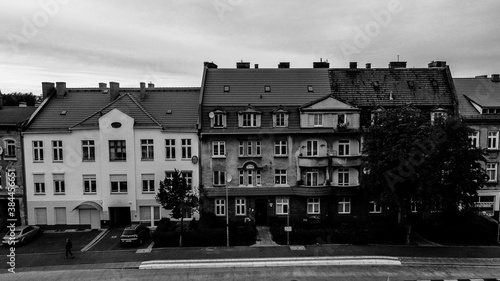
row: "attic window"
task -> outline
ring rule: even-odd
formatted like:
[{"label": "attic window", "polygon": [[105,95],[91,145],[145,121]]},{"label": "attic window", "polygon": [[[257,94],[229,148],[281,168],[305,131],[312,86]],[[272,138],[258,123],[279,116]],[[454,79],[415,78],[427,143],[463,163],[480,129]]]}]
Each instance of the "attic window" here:
[{"label": "attic window", "polygon": [[500,114],[500,108],[483,108],[482,113],[483,114]]},{"label": "attic window", "polygon": [[410,89],[414,89],[415,87],[414,81],[407,81],[408,86]]},{"label": "attic window", "polygon": [[172,110],[168,110],[167,109],[166,114],[172,114]]},{"label": "attic window", "polygon": [[308,85],[307,87],[307,91],[310,92],[314,92],[314,89],[312,85]]},{"label": "attic window", "polygon": [[60,115],[66,115],[67,114],[67,110],[64,110],[60,112]]},{"label": "attic window", "polygon": [[230,86],[228,85],[224,85],[224,89],[223,87],[224,92],[230,92]]},{"label": "attic window", "polygon": [[265,92],[271,92],[271,86],[267,85],[265,85],[264,88]]}]

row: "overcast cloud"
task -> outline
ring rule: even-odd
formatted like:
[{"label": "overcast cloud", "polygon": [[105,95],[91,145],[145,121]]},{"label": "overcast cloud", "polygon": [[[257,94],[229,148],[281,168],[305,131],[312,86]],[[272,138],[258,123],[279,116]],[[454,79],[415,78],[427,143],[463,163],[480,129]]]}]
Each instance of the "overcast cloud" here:
[{"label": "overcast cloud", "polygon": [[282,0],[183,0],[171,1],[149,0],[136,1],[60,0],[30,0],[16,1],[0,0],[1,9],[0,26],[0,64],[1,70],[0,89],[3,93],[18,92],[32,92],[40,95],[42,81],[65,81],[69,87],[97,87],[99,82],[117,81],[120,85],[138,87],[141,81],[154,83],[158,86],[200,86],[204,61],[213,61],[222,68],[234,68],[236,61],[242,60],[267,68],[275,68],[280,61],[289,61],[293,68],[312,67],[312,62],[327,59],[332,67],[348,67],[349,61],[357,61],[359,67],[370,61],[374,68],[387,66],[388,62],[397,60],[408,61],[408,67],[426,67],[431,60],[446,60],[454,77],[470,77],[482,74],[500,73],[500,44],[499,21],[500,1],[454,1],[432,0],[422,1],[390,0],[364,1],[342,0],[314,0],[304,1]]}]

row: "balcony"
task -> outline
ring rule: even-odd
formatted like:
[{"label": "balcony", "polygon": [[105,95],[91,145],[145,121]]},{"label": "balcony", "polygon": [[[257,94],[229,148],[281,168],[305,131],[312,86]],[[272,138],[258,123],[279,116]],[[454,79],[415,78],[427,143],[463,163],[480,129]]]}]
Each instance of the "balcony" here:
[{"label": "balcony", "polygon": [[301,167],[327,167],[328,165],[328,156],[323,156],[309,157],[299,156],[298,161],[298,165]]},{"label": "balcony", "polygon": [[356,155],[352,156],[332,156],[332,166],[335,167],[351,167],[360,166],[362,163],[361,155]]}]

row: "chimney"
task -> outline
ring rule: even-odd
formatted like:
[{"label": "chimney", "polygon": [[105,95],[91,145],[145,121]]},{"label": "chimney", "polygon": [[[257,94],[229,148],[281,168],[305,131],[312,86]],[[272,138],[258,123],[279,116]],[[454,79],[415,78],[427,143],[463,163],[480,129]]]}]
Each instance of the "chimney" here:
[{"label": "chimney", "polygon": [[286,68],[286,69],[290,68],[290,62],[281,62],[278,64],[278,68]]},{"label": "chimney", "polygon": [[150,82],[148,84],[148,88],[154,88],[155,87],[154,83]]},{"label": "chimney", "polygon": [[241,61],[242,62],[237,62],[236,64],[236,68],[239,69],[248,69],[250,68],[250,64],[249,62],[245,62]]},{"label": "chimney", "polygon": [[256,63],[254,66],[255,69],[258,69],[259,67],[258,63],[257,65]]},{"label": "chimney", "polygon": [[327,60],[323,62],[321,58],[320,57],[320,62],[313,62],[313,68],[329,68],[329,62]]},{"label": "chimney", "polygon": [[109,84],[110,88],[110,92],[109,90],[110,96],[110,102],[114,101],[119,95],[120,90],[119,85],[119,83],[115,82],[110,82]]},{"label": "chimney", "polygon": [[146,96],[146,87],[145,82],[140,82],[140,100],[143,101],[145,100]]},{"label": "chimney", "polygon": [[357,62],[350,62],[349,64],[349,68],[352,69],[357,69]]},{"label": "chimney", "polygon": [[207,68],[215,68],[215,69],[219,67],[214,63],[212,62],[204,62],[204,66]]},{"label": "chimney", "polygon": [[446,67],[446,61],[433,61],[428,64],[428,68],[441,67]]},{"label": "chimney", "polygon": [[491,74],[491,81],[496,83],[500,82],[500,74]]},{"label": "chimney", "polygon": [[388,66],[390,68],[406,68],[407,62],[401,61],[392,61],[394,62],[390,62]]},{"label": "chimney", "polygon": [[103,82],[99,83],[99,88],[102,89],[106,89],[107,88],[107,84],[105,83],[101,83]]},{"label": "chimney", "polygon": [[42,98],[44,99],[48,97],[53,91],[55,88],[55,84],[51,82],[42,82]]},{"label": "chimney", "polygon": [[366,69],[371,69],[371,63],[366,63],[365,67],[366,65]]},{"label": "chimney", "polygon": [[64,97],[66,93],[66,83],[64,82],[56,82],[56,98],[64,98]]}]

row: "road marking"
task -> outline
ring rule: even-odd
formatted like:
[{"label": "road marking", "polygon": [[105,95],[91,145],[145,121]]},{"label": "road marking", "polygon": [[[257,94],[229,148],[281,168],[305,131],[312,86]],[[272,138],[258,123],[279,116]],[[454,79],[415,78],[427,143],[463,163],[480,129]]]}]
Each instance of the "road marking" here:
[{"label": "road marking", "polygon": [[101,240],[110,230],[109,229],[103,230],[105,229],[102,229],[100,234],[95,237],[91,242],[81,249],[81,252],[85,252],[87,251]]}]

